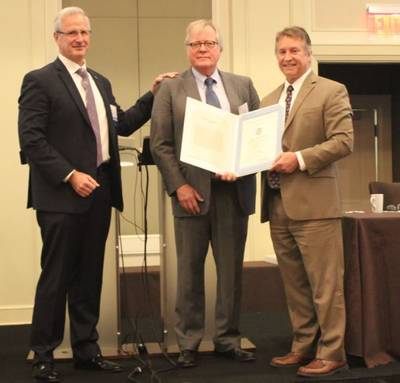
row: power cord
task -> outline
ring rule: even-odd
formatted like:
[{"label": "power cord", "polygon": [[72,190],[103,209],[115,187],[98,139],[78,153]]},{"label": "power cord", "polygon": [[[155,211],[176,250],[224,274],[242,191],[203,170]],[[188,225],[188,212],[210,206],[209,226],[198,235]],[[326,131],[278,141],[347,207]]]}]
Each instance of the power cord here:
[{"label": "power cord", "polygon": [[[143,175],[142,168],[144,168],[145,180],[145,186],[143,191],[143,177],[140,177],[141,192],[143,200],[143,227],[142,231],[144,235],[143,259],[142,276],[142,282],[147,304],[149,308],[151,319],[151,327],[154,335],[156,336],[156,330],[154,326],[155,318],[154,308],[150,293],[150,288],[147,259],[148,225],[148,206],[149,184],[149,177],[148,164],[154,164],[149,149],[149,141],[146,137],[143,146],[148,151],[144,155],[145,149],[141,153],[138,149],[129,147],[120,147],[120,150],[127,150],[134,151],[137,155],[138,160],[137,163],[139,172]],[[170,357],[159,342],[157,342],[164,357],[171,367],[158,370],[153,368],[148,352],[142,337],[139,332],[138,322],[139,316],[136,316],[134,323],[129,317],[127,297],[127,293],[124,294],[125,302],[128,312],[128,321],[133,331],[133,336],[138,354],[135,358],[141,365],[134,368],[128,375],[128,380],[137,383],[143,383],[139,378],[146,377],[149,373],[150,383],[162,383],[159,374],[165,372],[170,371],[177,368],[177,365]],[[121,252],[122,266],[124,278],[124,285],[127,289],[127,281],[125,269],[122,245],[121,243]],[[140,227],[134,222],[133,222],[135,229]],[[137,182],[135,182],[135,195],[136,189]],[[123,217],[128,222],[127,218]]]}]

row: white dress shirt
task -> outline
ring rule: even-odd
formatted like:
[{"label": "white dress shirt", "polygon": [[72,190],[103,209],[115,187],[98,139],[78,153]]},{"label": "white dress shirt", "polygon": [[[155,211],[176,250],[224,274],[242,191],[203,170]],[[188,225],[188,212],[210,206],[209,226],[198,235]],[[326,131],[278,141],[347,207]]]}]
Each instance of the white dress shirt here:
[{"label": "white dress shirt", "polygon": [[205,79],[209,77],[213,78],[217,82],[213,84],[213,89],[217,96],[219,100],[222,109],[229,112],[231,111],[230,104],[225,91],[222,80],[217,69],[214,72],[211,76],[206,76],[202,74],[194,68],[192,66],[192,71],[196,81],[197,87],[199,91],[202,102],[206,103],[206,90]]},{"label": "white dress shirt", "polygon": [[[90,84],[94,95],[99,124],[100,129],[100,133],[102,153],[102,157],[104,162],[108,162],[110,158],[109,151],[109,146],[108,123],[104,102],[102,97],[95,82],[92,77],[90,73],[88,72]],[[65,66],[67,70],[71,76],[80,94],[86,107],[86,93],[82,85],[82,77],[76,73],[82,66],[72,61],[60,54],[59,53],[59,58]],[[86,62],[81,68],[86,69]]]},{"label": "white dress shirt", "polygon": [[[279,100],[279,104],[286,108],[286,103],[285,98],[286,100],[287,89],[289,85],[293,85],[292,98],[290,106],[289,114],[290,116],[290,111],[291,111],[296,98],[306,78],[310,73],[311,72],[311,68],[309,68],[304,74],[291,84],[286,80],[284,86],[284,88],[282,92]],[[302,171],[306,170],[306,166],[303,158],[299,150],[295,152],[298,161],[300,170]]]}]

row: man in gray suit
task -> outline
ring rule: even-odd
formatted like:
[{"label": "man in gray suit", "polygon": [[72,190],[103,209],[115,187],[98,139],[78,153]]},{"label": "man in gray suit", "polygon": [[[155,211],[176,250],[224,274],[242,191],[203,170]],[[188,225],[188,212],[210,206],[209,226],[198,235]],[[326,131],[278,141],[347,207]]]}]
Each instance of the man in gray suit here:
[{"label": "man in gray suit", "polygon": [[[353,144],[352,112],[347,91],[344,85],[315,75],[311,69],[311,41],[306,31],[299,27],[291,27],[279,32],[276,37],[276,54],[279,66],[286,79],[285,83],[263,99],[262,107],[280,102],[286,109],[286,119],[282,142],[283,153],[277,158],[270,172],[264,172],[262,178],[262,221],[269,221],[272,239],[283,279],[294,336],[290,353],[284,356],[272,358],[271,364],[276,367],[285,367],[306,364],[298,369],[298,374],[304,376],[318,376],[329,375],[347,368],[344,346],[345,320],[345,309],[343,293],[343,275],[344,271],[340,215],[342,215],[335,162],[351,153]],[[274,178],[280,179],[280,185],[274,182]]]},{"label": "man in gray suit", "polygon": [[258,109],[259,98],[249,78],[219,71],[217,65],[222,49],[222,40],[216,28],[210,21],[198,20],[189,24],[185,41],[190,68],[172,81],[166,81],[161,85],[154,102],[151,126],[151,148],[154,159],[161,173],[168,193],[172,198],[178,266],[178,277],[176,307],[177,323],[175,329],[181,353],[177,362],[184,367],[196,366],[197,351],[204,332],[204,263],[210,241],[217,270],[216,334],[214,338],[215,352],[218,356],[222,356],[243,362],[255,359],[253,353],[241,350],[239,325],[242,267],[249,215],[255,212],[255,176],[251,175],[239,178],[232,174],[215,174],[180,161],[181,144],[187,96],[197,99],[237,114],[239,107],[250,110]]}]

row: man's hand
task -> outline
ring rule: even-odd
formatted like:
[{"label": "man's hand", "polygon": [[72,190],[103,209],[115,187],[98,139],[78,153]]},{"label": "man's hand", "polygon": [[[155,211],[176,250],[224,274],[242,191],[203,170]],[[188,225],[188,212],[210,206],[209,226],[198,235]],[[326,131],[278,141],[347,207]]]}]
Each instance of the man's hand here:
[{"label": "man's hand", "polygon": [[223,172],[225,173],[215,173],[215,178],[219,179],[223,181],[232,182],[236,181],[238,177],[237,176],[236,174],[227,172]]},{"label": "man's hand", "polygon": [[95,179],[93,179],[90,175],[78,171],[74,171],[68,180],[75,192],[82,197],[87,197],[92,193],[94,189],[100,186]]},{"label": "man's hand", "polygon": [[203,202],[204,200],[200,194],[191,186],[188,184],[184,184],[177,189],[176,192],[179,203],[183,209],[184,209],[189,213],[195,215],[200,213],[200,208],[198,202]]},{"label": "man's hand", "polygon": [[178,74],[178,72],[166,72],[168,73],[163,73],[158,75],[154,80],[151,87],[151,92],[154,94],[160,82],[165,78],[173,78],[177,76]]},{"label": "man's hand", "polygon": [[299,167],[299,165],[296,154],[293,152],[283,152],[276,158],[270,171],[275,171],[279,173],[291,173]]}]

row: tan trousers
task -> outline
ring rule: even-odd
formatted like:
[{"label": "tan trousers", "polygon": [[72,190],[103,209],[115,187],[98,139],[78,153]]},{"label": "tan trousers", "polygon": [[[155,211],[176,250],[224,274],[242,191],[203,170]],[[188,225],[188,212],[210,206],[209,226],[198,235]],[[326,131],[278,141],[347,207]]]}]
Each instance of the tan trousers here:
[{"label": "tan trousers", "polygon": [[297,221],[291,220],[286,213],[278,191],[270,198],[270,229],[273,243],[284,284],[290,317],[294,334],[291,351],[328,360],[344,360],[345,308],[343,287],[344,269],[342,236],[340,219],[332,219]]}]

